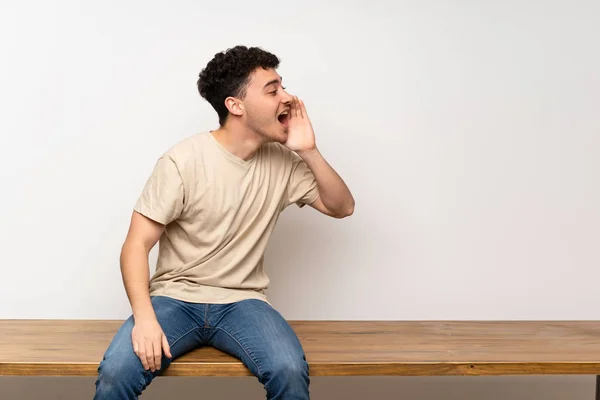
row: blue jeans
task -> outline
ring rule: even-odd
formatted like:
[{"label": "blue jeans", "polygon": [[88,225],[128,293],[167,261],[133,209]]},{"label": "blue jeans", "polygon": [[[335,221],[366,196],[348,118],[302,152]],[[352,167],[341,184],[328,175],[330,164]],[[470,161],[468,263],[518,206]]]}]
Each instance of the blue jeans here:
[{"label": "blue jeans", "polygon": [[133,349],[131,335],[134,324],[133,316],[129,317],[119,329],[105,353],[98,369],[95,400],[113,399],[137,399],[144,389],[176,358],[200,346],[212,346],[238,358],[264,386],[268,399],[276,400],[289,399],[309,399],[309,371],[304,352],[295,333],[284,318],[266,302],[259,300],[246,300],[229,304],[200,304],[186,302],[162,296],[151,297],[155,313],[170,346],[172,360],[162,353],[161,368],[154,372],[145,369]]}]

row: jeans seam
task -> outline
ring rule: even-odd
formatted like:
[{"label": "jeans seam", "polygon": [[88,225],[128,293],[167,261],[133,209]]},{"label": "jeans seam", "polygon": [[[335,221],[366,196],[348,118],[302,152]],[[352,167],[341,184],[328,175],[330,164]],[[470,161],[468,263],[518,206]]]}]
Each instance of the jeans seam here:
[{"label": "jeans seam", "polygon": [[220,330],[226,334],[238,344],[242,350],[248,357],[252,363],[256,366],[258,374],[258,378],[261,379],[263,378],[263,373],[262,375],[261,369],[259,365],[255,360],[254,356],[252,355],[250,351],[249,351],[231,334],[228,331],[221,327],[214,327],[219,330]]},{"label": "jeans seam", "polygon": [[193,325],[190,329],[189,327],[188,330],[173,341],[173,343],[168,346],[171,347],[175,345],[176,344],[187,335],[197,329],[199,329],[199,327],[193,327]]},{"label": "jeans seam", "polygon": [[141,380],[140,384],[139,384],[136,392],[135,392],[139,397],[143,391],[146,385],[146,376],[151,373],[149,370],[144,370],[142,374]]}]

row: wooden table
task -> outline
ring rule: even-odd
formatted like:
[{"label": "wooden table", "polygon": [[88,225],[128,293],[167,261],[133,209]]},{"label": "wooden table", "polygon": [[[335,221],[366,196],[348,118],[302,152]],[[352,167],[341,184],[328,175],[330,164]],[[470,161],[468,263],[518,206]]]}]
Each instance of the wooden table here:
[{"label": "wooden table", "polygon": [[[304,348],[312,376],[355,376],[376,375],[399,376],[587,374],[598,376],[596,400],[600,400],[600,321],[290,321]],[[0,320],[0,375],[41,376],[96,376],[99,362],[122,321],[104,320]],[[195,350],[177,359],[163,372],[162,376],[247,376],[251,374],[240,361],[215,349],[206,347]]]}]

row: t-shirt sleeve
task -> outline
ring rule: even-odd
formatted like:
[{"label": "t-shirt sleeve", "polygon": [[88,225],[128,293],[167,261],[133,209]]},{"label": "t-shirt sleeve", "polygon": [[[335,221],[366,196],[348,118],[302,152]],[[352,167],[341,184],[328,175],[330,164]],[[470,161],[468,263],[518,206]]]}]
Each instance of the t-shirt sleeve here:
[{"label": "t-shirt sleeve", "polygon": [[313,203],[319,196],[318,188],[316,180],[312,172],[304,160],[294,152],[290,152],[291,160],[291,174],[289,180],[287,189],[288,199],[287,205],[291,205],[292,203],[296,203],[298,207],[303,207],[304,205]]},{"label": "t-shirt sleeve", "polygon": [[178,167],[173,159],[167,155],[164,155],[159,158],[138,199],[135,205],[134,210],[147,217],[157,222],[166,225],[176,219],[181,215],[184,204],[184,187],[182,178]]}]

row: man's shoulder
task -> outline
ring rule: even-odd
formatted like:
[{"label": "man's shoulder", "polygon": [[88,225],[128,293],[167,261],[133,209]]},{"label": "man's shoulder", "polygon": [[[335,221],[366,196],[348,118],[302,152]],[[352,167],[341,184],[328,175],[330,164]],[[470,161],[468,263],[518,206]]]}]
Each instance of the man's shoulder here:
[{"label": "man's shoulder", "polygon": [[177,164],[185,164],[196,159],[201,156],[203,150],[207,147],[206,144],[209,132],[207,131],[187,136],[168,148],[162,155],[162,157],[167,157],[173,160]]},{"label": "man's shoulder", "polygon": [[181,139],[177,142],[169,147],[164,153],[172,156],[185,155],[201,150],[204,146],[209,134],[209,130],[205,132],[202,132],[193,134],[185,137]]}]

